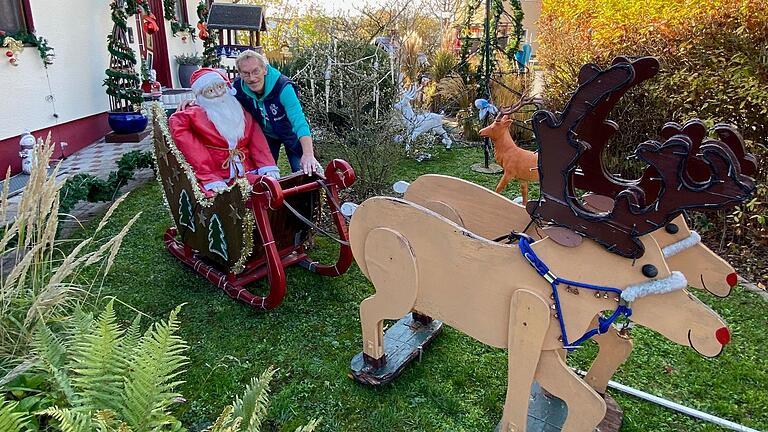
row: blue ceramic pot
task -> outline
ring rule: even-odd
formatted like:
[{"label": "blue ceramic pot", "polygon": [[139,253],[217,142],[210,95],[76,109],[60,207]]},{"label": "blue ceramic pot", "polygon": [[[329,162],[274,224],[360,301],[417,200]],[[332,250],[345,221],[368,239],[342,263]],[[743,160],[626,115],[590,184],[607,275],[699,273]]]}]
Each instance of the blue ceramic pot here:
[{"label": "blue ceramic pot", "polygon": [[139,112],[108,112],[108,122],[113,131],[117,134],[129,134],[141,132],[147,127],[148,122],[148,118]]}]

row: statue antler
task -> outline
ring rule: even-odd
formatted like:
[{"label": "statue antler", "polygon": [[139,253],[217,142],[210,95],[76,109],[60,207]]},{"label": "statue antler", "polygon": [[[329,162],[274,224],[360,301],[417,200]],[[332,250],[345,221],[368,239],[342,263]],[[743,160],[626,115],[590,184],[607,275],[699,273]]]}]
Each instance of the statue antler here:
[{"label": "statue antler", "polygon": [[[612,94],[609,100],[597,107],[591,115],[591,119],[580,124],[576,131],[579,137],[590,144],[591,150],[583,155],[579,160],[580,170],[574,174],[573,187],[613,198],[627,188],[635,186],[643,190],[646,197],[645,203],[651,203],[656,200],[661,186],[659,174],[652,169],[646,170],[639,180],[628,180],[618,178],[606,170],[602,162],[602,156],[608,145],[608,141],[618,129],[618,125],[606,118],[623,94],[631,88],[656,75],[659,69],[659,62],[654,57],[645,57],[632,61],[619,57],[614,60],[612,64],[627,63],[635,69],[635,77],[627,86]],[[755,156],[746,152],[742,137],[734,127],[726,124],[718,124],[714,129],[720,140],[707,140],[707,128],[698,118],[689,121],[683,126],[673,122],[668,123],[662,128],[661,135],[665,140],[677,135],[687,136],[692,144],[687,163],[687,174],[692,179],[702,182],[708,180],[709,170],[705,161],[701,160],[699,149],[703,143],[718,143],[732,151],[741,167],[741,173],[750,176],[755,175],[757,168]],[[579,79],[583,83],[586,78],[601,71],[596,65],[587,65],[582,68]]]},{"label": "statue antler", "polygon": [[[685,134],[675,134],[662,144],[652,141],[641,144],[634,154],[649,165],[645,175],[653,173],[660,186],[657,193],[649,194],[640,183],[612,184],[611,190],[615,191],[617,186],[623,186],[619,192],[611,195],[617,197],[614,207],[610,213],[595,213],[582,206],[573,192],[574,174],[584,155],[599,155],[602,147],[593,148],[584,138],[594,132],[606,127],[605,117],[617,100],[617,95],[622,94],[638,79],[632,63],[620,62],[603,71],[588,65],[582,68],[581,84],[558,120],[551,112],[539,111],[533,115],[533,126],[539,146],[539,170],[541,182],[541,197],[538,202],[529,202],[528,209],[533,218],[564,226],[593,239],[619,255],[634,258],[641,257],[644,251],[638,237],[658,229],[679,215],[686,208],[721,208],[747,199],[755,189],[754,181],[741,173],[738,156],[727,145],[716,140],[705,141],[698,149],[701,156],[695,156],[693,139]],[[688,162],[697,158],[706,166],[708,175],[692,177],[687,172]],[[698,126],[691,126],[691,136],[695,130],[698,134]],[[597,139],[597,143],[604,146],[605,140]],[[646,195],[654,198],[647,201]]]},{"label": "statue antler", "polygon": [[539,102],[542,100],[537,96],[529,96],[529,90],[524,88],[520,95],[520,99],[512,105],[504,107],[500,107],[499,111],[496,117],[496,120],[500,120],[503,116],[507,116],[514,113],[518,112],[521,108],[528,104],[533,103]]}]

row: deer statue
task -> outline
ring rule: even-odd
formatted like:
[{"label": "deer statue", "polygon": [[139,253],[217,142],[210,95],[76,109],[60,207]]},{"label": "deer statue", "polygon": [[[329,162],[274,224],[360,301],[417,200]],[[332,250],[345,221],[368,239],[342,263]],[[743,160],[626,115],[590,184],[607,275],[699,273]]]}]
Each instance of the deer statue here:
[{"label": "deer statue", "polygon": [[503,167],[503,175],[495,190],[500,194],[511,180],[515,179],[519,181],[523,204],[528,204],[528,182],[537,181],[539,176],[537,169],[538,157],[536,153],[518,147],[510,135],[509,128],[513,121],[509,116],[527,104],[533,102],[535,98],[525,96],[525,91],[517,103],[501,109],[492,123],[479,131],[481,136],[490,138],[493,144],[496,161]]},{"label": "deer statue", "polygon": [[[403,196],[405,200],[425,207],[445,217],[460,226],[485,238],[496,239],[511,231],[522,232],[540,240],[547,235],[547,230],[541,231],[530,225],[530,218],[524,207],[490,190],[465,180],[443,175],[428,174],[420,176],[409,185]],[[670,269],[684,273],[690,287],[706,291],[718,297],[727,297],[738,280],[734,268],[702,243],[695,233],[689,230],[684,218],[681,214],[663,229],[657,230],[651,234],[661,248],[666,262]],[[632,341],[627,334],[616,330],[593,336],[599,347],[599,352],[585,378],[586,382],[600,394],[605,394],[609,380],[629,356],[632,350]],[[597,327],[596,322],[590,327]]]},{"label": "deer statue", "polygon": [[[562,246],[547,238],[533,242],[522,237],[519,245],[501,244],[476,235],[432,211],[413,203],[395,198],[374,197],[359,206],[350,222],[350,240],[354,256],[363,272],[373,283],[377,293],[362,302],[360,308],[364,357],[372,368],[387,363],[382,329],[383,319],[396,319],[412,311],[439,320],[489,345],[508,349],[508,386],[501,431],[525,431],[530,387],[534,379],[568,405],[568,415],[562,431],[592,431],[604,417],[606,408],[603,399],[565,364],[560,352],[582,334],[588,334],[590,322],[602,311],[630,307],[633,321],[655,330],[673,341],[691,347],[707,357],[719,354],[730,336],[725,324],[714,312],[683,289],[686,284],[684,276],[669,271],[660,248],[651,236],[640,237],[646,253],[635,261],[609,252],[589,238],[574,248]],[[572,281],[583,281],[601,286],[594,293]],[[546,264],[547,271],[531,266],[530,260]],[[560,291],[549,280],[566,284]]]},{"label": "deer statue", "polygon": [[[571,192],[580,158],[592,148],[576,133],[584,123],[600,117],[592,115],[616,92],[635,79],[632,64],[621,63],[604,70],[586,70],[580,86],[560,116],[541,110],[532,119],[540,151],[538,163],[542,197],[526,205],[527,218],[520,207],[492,192],[476,193],[459,183],[442,183],[450,193],[431,191],[421,205],[414,202],[417,190],[409,188],[406,199],[374,197],[359,205],[350,222],[350,246],[361,270],[373,284],[377,292],[360,304],[365,369],[361,375],[395,370],[405,356],[397,350],[391,358],[386,355],[383,319],[396,319],[412,311],[415,322],[441,321],[489,345],[508,348],[508,388],[499,431],[526,431],[530,388],[534,380],[568,405],[568,414],[562,427],[563,432],[592,431],[605,416],[606,406],[600,395],[565,364],[562,351],[574,349],[591,337],[620,350],[615,338],[610,338],[612,323],[622,315],[706,356],[718,355],[730,339],[730,332],[717,314],[686,291],[688,282],[682,272],[671,271],[666,260],[698,247],[686,239],[672,240],[656,231],[664,228],[668,235],[685,235],[685,230],[666,229],[679,222],[683,209],[715,209],[745,201],[754,192],[754,182],[740,170],[740,157],[723,142],[706,142],[693,154],[692,138],[678,133],[662,143],[648,142],[640,144],[635,152],[661,182],[657,192],[645,194],[640,182],[632,182],[612,198],[607,212],[602,201],[585,202]],[[708,175],[693,177],[686,169],[689,160],[703,160]],[[506,245],[485,236],[482,225],[494,235],[503,234],[511,228],[520,230],[503,236],[511,241]],[[596,364],[604,374],[617,362],[605,355]],[[655,237],[671,243],[662,248]],[[462,195],[461,205],[449,194]],[[525,234],[533,222],[536,233]],[[685,270],[696,276],[695,265]],[[596,389],[603,377],[593,378]],[[607,319],[601,313],[612,310]]]},{"label": "deer statue", "polygon": [[428,112],[424,113],[416,114],[411,106],[411,101],[416,98],[419,88],[414,84],[410,89],[402,92],[402,96],[400,100],[394,104],[394,108],[398,110],[401,114],[408,136],[406,140],[406,150],[410,150],[410,143],[423,133],[428,132],[433,133],[441,137],[446,149],[450,149],[452,145],[452,140],[443,127],[443,115]]}]

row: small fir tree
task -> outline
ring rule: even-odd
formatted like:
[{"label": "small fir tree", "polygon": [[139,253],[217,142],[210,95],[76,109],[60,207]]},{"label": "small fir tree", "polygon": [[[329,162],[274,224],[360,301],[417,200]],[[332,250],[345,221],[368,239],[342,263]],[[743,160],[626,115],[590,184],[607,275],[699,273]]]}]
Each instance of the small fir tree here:
[{"label": "small fir tree", "polygon": [[142,92],[139,86],[141,82],[139,75],[136,71],[137,62],[135,53],[128,44],[126,35],[128,11],[121,1],[115,0],[110,4],[112,20],[114,24],[113,31],[108,37],[108,50],[111,56],[109,68],[105,71],[106,75],[103,85],[107,88],[106,92],[110,97],[110,104],[113,111],[133,111],[135,105],[142,103]]},{"label": "small fir tree", "polygon": [[179,210],[180,215],[179,218],[179,224],[184,226],[188,228],[194,232],[195,230],[194,218],[192,206],[188,195],[186,190],[182,190],[180,195],[179,202],[180,207]]},{"label": "small fir tree", "polygon": [[210,219],[208,236],[209,244],[209,250],[214,253],[218,254],[226,260],[228,259],[227,246],[222,224],[218,215],[214,214]]}]

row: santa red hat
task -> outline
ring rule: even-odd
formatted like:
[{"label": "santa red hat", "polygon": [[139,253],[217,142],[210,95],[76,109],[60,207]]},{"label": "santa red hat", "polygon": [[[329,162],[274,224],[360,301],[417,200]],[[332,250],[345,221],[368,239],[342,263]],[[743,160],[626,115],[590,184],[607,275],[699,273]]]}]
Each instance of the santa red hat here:
[{"label": "santa red hat", "polygon": [[235,93],[230,81],[227,77],[224,72],[218,69],[210,68],[200,68],[192,73],[190,77],[190,84],[192,89],[195,94],[200,94],[203,90],[216,83],[225,83],[227,86],[231,95]]}]

